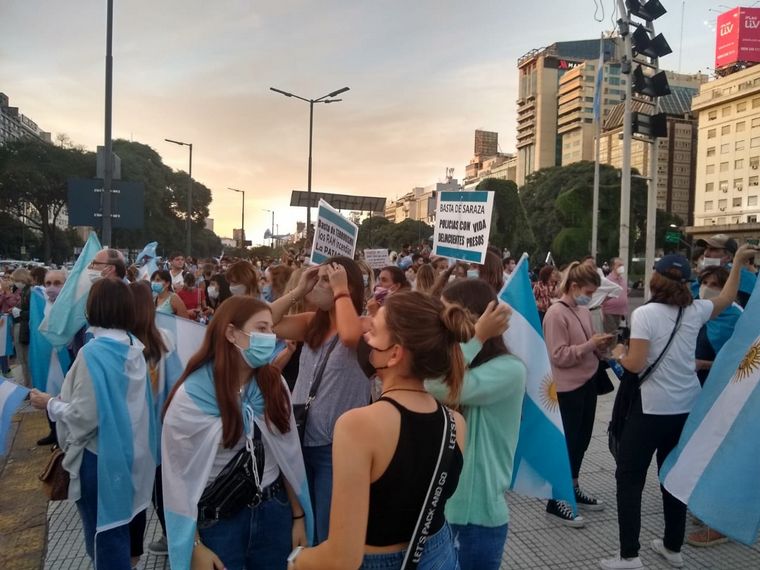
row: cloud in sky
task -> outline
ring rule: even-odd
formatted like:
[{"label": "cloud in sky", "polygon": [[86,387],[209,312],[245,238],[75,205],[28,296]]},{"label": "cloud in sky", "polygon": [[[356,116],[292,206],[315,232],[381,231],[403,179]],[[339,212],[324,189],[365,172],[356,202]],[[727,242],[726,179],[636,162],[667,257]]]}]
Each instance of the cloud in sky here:
[{"label": "cloud in sky", "polygon": [[[164,142],[167,137],[194,143],[193,176],[213,190],[212,216],[221,235],[230,235],[239,218],[239,198],[226,187],[244,188],[247,192],[246,231],[256,244],[270,220],[262,208],[274,209],[281,232],[291,231],[306,213],[288,207],[291,189],[305,189],[308,145],[308,104],[270,92],[270,85],[307,97],[317,97],[346,85],[352,87],[341,103],[314,106],[314,190],[394,197],[444,178],[444,169],[452,166],[460,179],[472,152],[473,131],[477,128],[499,131],[502,151],[515,149],[516,58],[530,50],[558,41],[596,37],[611,26],[612,0],[599,0],[606,10],[604,23],[594,21],[594,2],[474,0],[467,2],[444,0],[349,2],[336,0],[257,2],[246,0],[160,0],[115,0],[113,135],[152,145],[174,169],[187,169],[187,150]],[[29,1],[3,3],[0,21],[0,90],[45,130],[67,133],[74,141],[92,149],[103,141],[103,81],[105,42],[105,1],[85,0],[75,2]],[[682,72],[695,72],[712,64],[714,36],[703,21],[714,19],[712,0],[690,0],[685,4]],[[676,52],[661,62],[664,67],[677,69],[681,19],[681,2],[665,0],[670,13],[656,23]]]}]

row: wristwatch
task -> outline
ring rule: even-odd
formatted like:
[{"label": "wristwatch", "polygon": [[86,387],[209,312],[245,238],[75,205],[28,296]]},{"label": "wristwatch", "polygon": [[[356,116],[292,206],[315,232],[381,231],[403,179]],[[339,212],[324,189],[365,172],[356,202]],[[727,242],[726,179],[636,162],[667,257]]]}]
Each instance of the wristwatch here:
[{"label": "wristwatch", "polygon": [[300,555],[304,548],[303,546],[296,546],[291,552],[287,558],[287,562],[289,565],[295,562],[296,558]]}]

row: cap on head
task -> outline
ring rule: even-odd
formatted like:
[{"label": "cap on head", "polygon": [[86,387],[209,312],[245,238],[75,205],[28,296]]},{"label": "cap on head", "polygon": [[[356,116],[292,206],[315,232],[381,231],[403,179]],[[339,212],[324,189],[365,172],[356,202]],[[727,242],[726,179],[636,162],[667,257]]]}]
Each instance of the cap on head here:
[{"label": "cap on head", "polygon": [[717,234],[707,239],[700,239],[695,242],[696,247],[709,248],[724,249],[731,253],[732,255],[736,253],[738,246],[736,241],[725,234]]},{"label": "cap on head", "polygon": [[687,282],[691,277],[691,269],[688,260],[682,256],[677,254],[670,254],[661,258],[655,265],[654,270],[659,274],[670,279],[682,282]]}]

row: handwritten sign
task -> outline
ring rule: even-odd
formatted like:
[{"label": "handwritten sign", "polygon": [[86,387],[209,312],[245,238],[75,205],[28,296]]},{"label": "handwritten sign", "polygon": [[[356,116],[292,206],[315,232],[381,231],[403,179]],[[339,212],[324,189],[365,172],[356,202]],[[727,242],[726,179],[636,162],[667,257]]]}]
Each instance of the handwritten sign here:
[{"label": "handwritten sign", "polygon": [[364,258],[366,262],[371,269],[381,269],[389,265],[388,249],[364,249]]},{"label": "handwritten sign", "polygon": [[321,264],[329,258],[336,256],[343,256],[353,259],[355,251],[358,233],[358,226],[344,217],[324,200],[320,200],[313,244],[310,259],[311,264]]},{"label": "handwritten sign", "polygon": [[478,191],[439,192],[436,216],[433,249],[434,255],[448,257],[472,263],[483,264],[489,240],[494,196],[493,192]]}]

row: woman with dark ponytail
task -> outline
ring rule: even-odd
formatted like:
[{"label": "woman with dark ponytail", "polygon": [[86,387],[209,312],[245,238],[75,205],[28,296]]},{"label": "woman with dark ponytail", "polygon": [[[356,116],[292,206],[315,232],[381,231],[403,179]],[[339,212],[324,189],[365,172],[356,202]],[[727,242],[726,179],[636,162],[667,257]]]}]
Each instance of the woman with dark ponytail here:
[{"label": "woman with dark ponytail", "polygon": [[[465,360],[460,344],[473,337],[474,329],[470,315],[460,306],[444,307],[440,300],[418,292],[398,292],[388,298],[373,319],[365,340],[372,350],[368,358],[382,383],[382,397],[374,404],[344,412],[335,425],[333,449],[333,487],[342,491],[333,494],[328,539],[315,548],[295,550],[290,557],[290,569],[353,568],[400,569],[408,557],[417,561],[418,570],[459,568],[452,533],[444,517],[445,503],[456,489],[463,463],[465,423],[461,415],[438,403],[424,388],[424,379],[441,378],[447,389],[446,402],[456,403],[462,388]],[[420,545],[418,521],[422,519],[425,540]],[[431,505],[428,495],[432,487],[437,498]],[[426,517],[420,517],[424,506]]]},{"label": "woman with dark ponytail", "polygon": [[[271,311],[265,302],[246,296],[234,296],[220,306],[208,328],[203,342],[169,396],[165,409],[162,443],[163,488],[170,561],[175,568],[282,568],[292,547],[306,544],[312,530],[312,516],[304,466],[287,386],[276,367],[269,364],[275,345]],[[235,478],[246,481],[242,487],[224,483]]]}]

